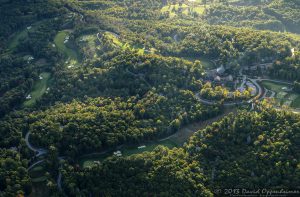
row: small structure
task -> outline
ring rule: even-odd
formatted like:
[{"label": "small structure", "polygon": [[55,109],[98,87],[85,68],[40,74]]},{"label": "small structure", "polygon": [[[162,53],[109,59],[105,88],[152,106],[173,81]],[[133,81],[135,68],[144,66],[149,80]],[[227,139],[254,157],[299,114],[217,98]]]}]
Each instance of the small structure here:
[{"label": "small structure", "polygon": [[27,63],[30,63],[33,59],[34,61],[34,57],[33,56],[29,56],[27,59]]},{"label": "small structure", "polygon": [[69,40],[70,38],[71,37],[67,35],[65,38],[64,43],[67,43]]},{"label": "small structure", "polygon": [[214,81],[218,82],[222,81],[221,80],[220,76],[216,76],[214,79]]},{"label": "small structure", "polygon": [[218,68],[217,69],[217,73],[221,75],[224,74],[225,70],[224,66],[222,65]]},{"label": "small structure", "polygon": [[293,48],[291,49],[292,57],[295,57],[295,48]]},{"label": "small structure", "polygon": [[113,154],[116,156],[121,157],[122,155],[121,151],[117,150],[119,151],[114,152]]},{"label": "small structure", "polygon": [[57,46],[53,43],[52,46],[54,48]]},{"label": "small structure", "polygon": [[227,76],[226,80],[232,82],[233,81],[233,77],[234,76],[230,75],[228,76]]},{"label": "small structure", "polygon": [[30,100],[32,98],[30,94],[25,98],[28,100]]},{"label": "small structure", "polygon": [[28,25],[27,30],[29,30],[33,27],[31,26],[29,26]]},{"label": "small structure", "polygon": [[147,147],[144,145],[140,146],[139,145],[138,149],[143,149]]},{"label": "small structure", "polygon": [[39,76],[39,79],[42,80],[44,78],[41,76]]}]

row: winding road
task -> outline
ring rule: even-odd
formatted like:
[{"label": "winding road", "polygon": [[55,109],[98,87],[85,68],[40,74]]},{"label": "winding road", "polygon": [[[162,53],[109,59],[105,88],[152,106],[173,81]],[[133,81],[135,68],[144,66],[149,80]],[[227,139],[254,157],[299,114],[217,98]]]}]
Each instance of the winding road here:
[{"label": "winding road", "polygon": [[31,145],[29,141],[29,137],[31,133],[29,132],[27,132],[25,136],[25,140],[27,147],[31,150],[37,154],[35,156],[37,157],[41,156],[45,154],[47,154],[48,151],[46,149],[40,148],[36,148]]}]

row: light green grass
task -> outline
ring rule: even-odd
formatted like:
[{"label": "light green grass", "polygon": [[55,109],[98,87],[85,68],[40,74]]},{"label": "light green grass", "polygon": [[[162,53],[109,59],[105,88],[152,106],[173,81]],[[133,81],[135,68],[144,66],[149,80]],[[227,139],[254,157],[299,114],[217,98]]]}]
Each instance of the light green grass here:
[{"label": "light green grass", "polygon": [[16,33],[15,34],[10,40],[8,44],[8,48],[11,50],[15,49],[18,46],[20,42],[20,40],[26,39],[28,37],[28,33],[29,31],[33,31],[41,24],[46,20],[40,20],[42,21],[38,21],[31,25],[31,29],[29,30],[28,31],[27,27],[21,31],[20,31]]},{"label": "light green grass", "polygon": [[192,11],[193,11],[199,14],[200,15],[204,14],[205,10],[204,4],[203,6],[199,6],[195,7]]},{"label": "light green grass", "polygon": [[275,99],[278,104],[283,105],[289,106],[293,108],[299,108],[300,106],[300,94],[298,94],[294,92],[285,92],[281,89],[284,87],[290,87],[285,84],[275,83],[276,82],[263,81],[262,84],[264,87],[275,92],[276,92],[276,97]]},{"label": "light green grass", "polygon": [[291,106],[293,108],[300,108],[300,96],[296,96],[298,97],[296,98],[292,101]]},{"label": "light green grass", "polygon": [[32,98],[31,99],[24,102],[24,107],[31,107],[35,104],[37,100],[41,98],[45,92],[46,92],[49,80],[51,76],[51,74],[47,72],[45,72],[40,74],[43,78],[42,80],[38,79],[38,80],[34,85],[32,91],[31,90],[30,94]]},{"label": "light green grass", "polygon": [[[177,147],[177,144],[170,140],[166,140],[162,141],[158,141],[150,143],[146,143],[146,148],[138,149],[138,146],[132,147],[127,146],[120,149],[121,153],[122,151],[122,156],[130,156],[130,155],[142,153],[146,151],[150,151],[154,150],[157,146],[161,145],[165,146],[169,148]],[[113,156],[113,151],[103,154],[97,154],[81,158],[79,162],[80,165],[85,168],[92,165],[95,161],[102,161],[107,158],[111,156]]]},{"label": "light green grass", "polygon": [[281,92],[283,87],[287,87],[288,86],[284,84],[274,83],[276,82],[263,81],[262,84],[264,87],[268,89],[276,92],[277,93]]},{"label": "light green grass", "polygon": [[284,92],[281,92],[277,93],[277,96],[275,96],[279,99],[284,99],[284,97],[289,93]]},{"label": "light green grass", "polygon": [[122,47],[123,45],[123,44],[115,35],[110,32],[105,32],[105,36],[109,39],[112,40],[113,44],[115,44],[117,46]]},{"label": "light green grass", "polygon": [[12,50],[16,48],[19,44],[20,40],[25,39],[27,38],[28,34],[28,30],[26,29],[17,33],[16,34],[9,43],[8,46],[9,49]]},{"label": "light green grass", "polygon": [[60,31],[55,37],[54,42],[56,46],[61,53],[65,55],[71,59],[76,60],[78,60],[78,56],[77,52],[73,49],[70,48],[66,46],[67,42],[65,45],[64,41],[67,35],[68,37],[69,33],[68,31]]},{"label": "light green grass", "polygon": [[[164,13],[168,11],[170,13],[170,17],[172,18],[176,16],[176,13],[180,7],[182,8],[182,13],[185,15],[189,15],[191,14],[189,10],[190,7],[191,11],[191,12],[195,12],[200,15],[204,14],[205,10],[205,6],[203,5],[195,5],[193,9],[192,6],[186,4],[182,4],[182,6],[178,6],[180,5],[178,4],[174,4],[176,5],[167,5],[161,8],[161,13]],[[173,11],[174,9],[175,11],[175,12]]]},{"label": "light green grass", "polygon": [[209,70],[217,68],[217,67],[212,61],[207,58],[203,57],[182,57],[182,58],[191,62],[196,62],[194,61],[198,60],[200,61],[202,65],[205,70]]}]

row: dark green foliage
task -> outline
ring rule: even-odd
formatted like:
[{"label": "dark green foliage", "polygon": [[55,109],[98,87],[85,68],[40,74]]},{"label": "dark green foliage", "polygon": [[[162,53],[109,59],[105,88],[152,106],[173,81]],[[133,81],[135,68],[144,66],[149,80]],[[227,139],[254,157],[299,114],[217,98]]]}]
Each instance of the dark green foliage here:
[{"label": "dark green foliage", "polygon": [[270,110],[265,110],[259,113],[254,112],[250,113],[246,112],[242,112],[235,116],[231,115],[225,118],[221,121],[213,124],[205,129],[196,133],[191,139],[189,144],[186,148],[193,160],[199,161],[204,168],[204,173],[209,179],[212,188],[286,188],[297,188],[300,176],[299,155],[299,142],[300,138],[299,133],[300,116],[289,112]]},{"label": "dark green foliage", "polygon": [[18,152],[13,150],[4,149],[0,149],[0,186],[1,196],[10,197],[14,197],[20,194],[26,195],[30,194],[31,190],[31,182],[26,168],[27,164],[26,160],[22,160]]},{"label": "dark green foliage", "polygon": [[202,174],[200,169],[195,162],[189,162],[187,159],[187,154],[181,149],[176,149],[170,150],[163,147],[158,147],[153,152],[136,155],[126,158],[111,158],[100,164],[96,164],[90,168],[77,170],[76,167],[68,166],[65,168],[64,173],[65,178],[64,187],[67,195],[72,196],[79,195],[90,196],[212,196],[212,193],[204,187],[205,178]]}]

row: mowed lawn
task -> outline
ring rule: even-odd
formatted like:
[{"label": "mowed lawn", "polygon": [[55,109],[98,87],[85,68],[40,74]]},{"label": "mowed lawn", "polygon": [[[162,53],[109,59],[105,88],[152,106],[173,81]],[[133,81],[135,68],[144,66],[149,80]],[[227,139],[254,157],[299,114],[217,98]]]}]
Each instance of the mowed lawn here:
[{"label": "mowed lawn", "polygon": [[191,62],[196,62],[194,61],[198,60],[200,61],[202,65],[205,70],[209,70],[217,68],[217,65],[212,61],[205,57],[182,57],[182,58]]},{"label": "mowed lawn", "polygon": [[[139,150],[138,146],[125,146],[119,149],[121,152],[123,157],[124,156],[129,156],[134,154],[138,154],[147,151],[153,151],[157,146],[161,145],[165,146],[169,148],[177,147],[178,145],[172,141],[167,139],[167,140],[153,142],[143,144],[147,147],[143,148],[140,148]],[[83,157],[79,160],[79,164],[84,168],[90,166],[96,161],[102,161],[107,158],[114,155],[113,154],[114,151],[109,151],[109,152],[102,154],[96,154],[90,155]]]},{"label": "mowed lawn", "polygon": [[296,93],[293,91],[284,91],[283,88],[290,88],[292,87],[285,84],[278,83],[266,81],[263,81],[262,84],[264,87],[275,92],[276,92],[275,99],[277,103],[281,105],[285,105],[289,106],[293,108],[300,108],[300,94]]},{"label": "mowed lawn", "polygon": [[16,34],[11,40],[9,43],[8,48],[11,50],[15,49],[19,44],[20,40],[23,40],[27,38],[28,34],[28,30],[26,29],[17,33]]},{"label": "mowed lawn", "polygon": [[43,78],[38,80],[34,85],[32,91],[28,94],[30,94],[32,98],[30,100],[26,100],[23,105],[25,106],[23,107],[30,107],[34,105],[38,99],[40,99],[43,95],[46,92],[49,80],[50,80],[51,74],[47,72],[44,72],[39,75]]},{"label": "mowed lawn", "polygon": [[[169,12],[171,18],[176,16],[176,12],[178,12],[179,8],[181,8],[184,15],[188,15],[192,14],[189,12],[194,12],[200,15],[204,14],[205,10],[205,7],[204,5],[194,5],[194,7],[191,6],[186,4],[182,4],[181,7],[178,3],[174,5],[172,4],[167,5],[163,7],[162,6],[161,13],[164,13]],[[209,5],[206,6],[207,8]]]},{"label": "mowed lawn", "polygon": [[[61,53],[65,55],[71,59],[76,60],[78,60],[78,55],[76,51],[76,50],[70,48],[65,45],[69,43],[64,43],[66,37],[69,36],[70,33],[67,31],[60,31],[55,37],[54,42],[56,46]],[[71,40],[67,41],[70,42],[70,41]]]}]

